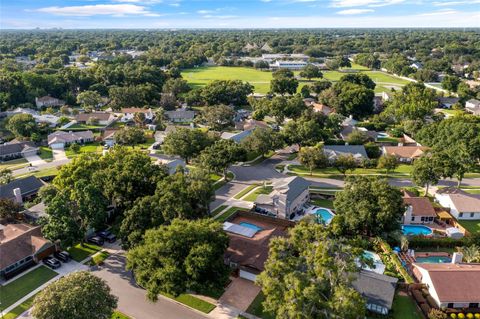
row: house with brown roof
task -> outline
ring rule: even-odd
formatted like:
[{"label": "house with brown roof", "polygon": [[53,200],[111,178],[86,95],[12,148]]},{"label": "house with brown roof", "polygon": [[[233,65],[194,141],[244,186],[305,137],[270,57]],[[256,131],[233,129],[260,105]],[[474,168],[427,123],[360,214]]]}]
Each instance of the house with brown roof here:
[{"label": "house with brown roof", "polygon": [[416,159],[422,156],[428,149],[428,147],[420,146],[384,146],[382,149],[382,153],[385,155],[392,155],[397,158],[399,162],[406,163],[411,163]]},{"label": "house with brown roof", "polygon": [[471,194],[464,191],[458,188],[452,187],[448,187],[437,190],[435,196],[436,201],[441,205],[450,209],[450,214],[454,217],[459,220],[480,220],[480,194]]},{"label": "house with brown roof", "polygon": [[92,112],[90,113],[82,113],[78,114],[75,118],[75,121],[79,124],[92,124],[94,123],[99,125],[106,126],[110,125],[116,118],[115,117],[112,113],[106,112]]},{"label": "house with brown roof", "polygon": [[6,278],[10,278],[22,271],[30,267],[55,251],[55,246],[49,241],[42,236],[41,230],[40,226],[33,226],[26,224],[10,224],[4,225],[0,224],[0,275]]},{"label": "house with brown roof", "polygon": [[264,270],[264,264],[268,257],[269,247],[270,240],[275,237],[283,237],[287,236],[288,228],[294,227],[294,223],[286,220],[269,217],[246,212],[237,212],[225,221],[223,227],[230,240],[229,245],[224,255],[224,260],[226,264],[233,268],[239,269],[239,276],[248,280],[255,281],[257,275]]},{"label": "house with brown roof", "polygon": [[134,117],[136,113],[143,113],[145,116],[145,120],[148,121],[152,121],[154,116],[154,114],[151,108],[146,109],[142,108],[138,108],[132,107],[130,108],[122,108],[121,111],[122,116],[121,118],[121,122],[130,122],[134,120]]},{"label": "house with brown roof", "polygon": [[319,103],[314,103],[310,104],[312,105],[314,111],[317,112],[323,113],[323,114],[328,116],[328,115],[332,113],[332,109],[326,105]]},{"label": "house with brown roof", "polygon": [[436,213],[433,206],[430,201],[427,197],[411,197],[407,195],[403,197],[403,201],[406,206],[406,209],[403,218],[403,224],[428,224],[433,223]]},{"label": "house with brown roof", "polygon": [[235,127],[236,129],[240,129],[245,131],[252,130],[258,128],[269,128],[268,124],[265,122],[252,119],[248,119],[242,122],[237,122]]},{"label": "house with brown roof", "polygon": [[478,309],[480,302],[480,264],[459,263],[454,254],[454,260],[450,263],[413,263],[413,273],[417,280],[426,285],[431,296],[440,308],[451,308],[456,309],[471,308]]}]

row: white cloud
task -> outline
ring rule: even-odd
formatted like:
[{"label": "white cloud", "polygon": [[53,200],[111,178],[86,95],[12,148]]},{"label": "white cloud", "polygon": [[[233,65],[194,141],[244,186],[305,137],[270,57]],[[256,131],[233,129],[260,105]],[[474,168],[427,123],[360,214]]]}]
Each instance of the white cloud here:
[{"label": "white cloud", "polygon": [[426,13],[419,14],[419,16],[432,16],[445,15],[458,14],[459,12],[459,11],[452,9],[442,9],[444,10],[440,10]]},{"label": "white cloud", "polygon": [[213,13],[216,11],[210,10],[198,10],[197,13],[200,14],[208,14]]},{"label": "white cloud", "polygon": [[480,0],[470,0],[468,1],[449,1],[443,2],[437,1],[439,2],[433,2],[433,5],[438,7],[443,6],[452,6],[463,5],[480,4]]},{"label": "white cloud", "polygon": [[180,3],[172,3],[168,5],[175,7],[179,7],[180,5]]},{"label": "white cloud", "polygon": [[237,18],[237,16],[231,15],[204,15],[203,18],[208,19],[220,19],[224,20]]},{"label": "white cloud", "polygon": [[355,15],[369,13],[374,12],[374,10],[370,9],[348,9],[346,10],[338,11],[337,14],[342,15]]},{"label": "white cloud", "polygon": [[406,0],[332,0],[331,4],[329,5],[332,7],[354,7],[363,6],[378,7],[392,5],[401,3],[405,1]]},{"label": "white cloud", "polygon": [[106,15],[120,16],[131,15],[159,16],[149,11],[143,6],[136,5],[132,4],[98,4],[96,5],[72,6],[64,7],[60,7],[56,6],[41,8],[34,10],[35,11],[57,15],[66,16],[83,16]]}]

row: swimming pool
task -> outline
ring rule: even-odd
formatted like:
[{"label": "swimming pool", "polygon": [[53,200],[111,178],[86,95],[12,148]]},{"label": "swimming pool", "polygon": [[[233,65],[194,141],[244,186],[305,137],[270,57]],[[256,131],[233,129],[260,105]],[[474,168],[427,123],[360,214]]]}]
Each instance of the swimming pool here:
[{"label": "swimming pool", "polygon": [[420,235],[427,236],[432,234],[433,233],[432,229],[426,226],[420,225],[402,225],[402,233],[405,235],[411,235],[415,236]]},{"label": "swimming pool", "polygon": [[361,266],[363,269],[372,271],[381,274],[383,274],[385,270],[385,266],[382,261],[379,255],[371,251],[364,250],[363,257],[366,259],[371,259],[373,263],[373,267],[371,267],[367,265],[361,265],[360,262],[357,262],[357,265]]},{"label": "swimming pool", "polygon": [[427,257],[417,257],[416,260],[417,263],[449,263],[451,262],[451,258],[450,257],[442,256],[429,256]]},{"label": "swimming pool", "polygon": [[239,225],[241,225],[241,226],[249,228],[257,231],[257,232],[262,230],[262,228],[256,225],[246,222],[240,222]]},{"label": "swimming pool", "polygon": [[330,211],[326,209],[322,208],[318,208],[320,209],[316,209],[313,213],[322,223],[329,224],[333,218],[334,216],[334,214]]}]

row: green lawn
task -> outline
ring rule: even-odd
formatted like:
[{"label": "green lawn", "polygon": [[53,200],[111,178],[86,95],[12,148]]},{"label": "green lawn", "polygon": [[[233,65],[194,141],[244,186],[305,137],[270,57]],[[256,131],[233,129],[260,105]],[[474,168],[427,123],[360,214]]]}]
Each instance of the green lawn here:
[{"label": "green lawn", "polygon": [[[216,66],[212,67],[202,67],[184,70],[181,75],[194,88],[202,87],[214,80],[240,80],[248,82],[254,86],[254,91],[258,93],[267,93],[270,89],[270,82],[272,78],[272,72],[268,71],[261,71],[253,68],[241,67],[233,67]],[[377,84],[376,92],[389,91],[391,87],[398,88],[410,82],[380,71],[373,71],[361,66],[355,65],[351,69],[356,69],[370,76]],[[331,71],[322,71],[324,78],[334,82],[338,81],[343,76],[349,72]],[[302,86],[317,79],[313,79],[309,81],[301,79],[298,91],[300,91]],[[298,75],[300,71],[296,71],[295,74]]]},{"label": "green lawn", "polygon": [[[220,180],[216,180],[218,181],[214,182],[213,187],[215,191],[219,189],[234,178],[234,174],[231,172],[227,172],[227,179],[225,180],[226,179]],[[219,175],[217,175],[214,177],[212,176],[216,174],[212,174],[211,178],[213,182],[215,177]]]},{"label": "green lawn", "polygon": [[18,158],[20,159],[16,159],[3,162],[0,162],[0,170],[7,169],[13,170],[15,169],[19,169],[24,167],[29,166],[29,165],[28,161],[24,158]]},{"label": "green lawn", "polygon": [[2,319],[14,319],[18,317],[33,306],[33,302],[36,295],[34,295],[26,300],[16,307],[9,312],[3,315]]},{"label": "green lawn", "polygon": [[[400,164],[395,171],[389,172],[389,176],[410,176],[413,169],[413,165]],[[348,172],[347,175],[365,175],[374,174],[378,175],[380,174],[385,175],[385,170],[378,169],[374,168],[372,169],[360,168]],[[342,175],[338,170],[332,167],[327,167],[329,168],[315,169],[313,171],[313,175],[323,177],[335,175]],[[290,171],[296,174],[303,175],[311,175],[308,169],[301,165],[290,165],[289,167]]]},{"label": "green lawn", "polygon": [[130,317],[124,314],[119,311],[115,311],[112,316],[111,319],[130,319]]},{"label": "green lawn", "polygon": [[210,313],[216,306],[212,304],[189,294],[180,294],[180,295],[176,297],[166,294],[162,294],[165,296],[190,307],[200,311],[204,313]]},{"label": "green lawn", "polygon": [[102,248],[98,246],[92,244],[88,244],[86,243],[82,246],[78,244],[68,249],[68,251],[73,259],[78,262],[80,262],[91,255],[101,250]]},{"label": "green lawn", "polygon": [[399,142],[399,138],[391,137],[380,137],[382,138],[378,138],[377,141],[380,142],[397,143]]},{"label": "green lawn", "polygon": [[262,186],[260,187],[259,187],[245,197],[244,200],[253,202],[254,201],[256,200],[258,196],[262,194],[266,194],[267,195],[271,193],[273,189],[273,186],[265,186],[267,187]]},{"label": "green lawn", "polygon": [[249,192],[258,186],[260,185],[256,184],[253,184],[248,186],[241,191],[235,195],[234,196],[235,199],[240,199],[244,196]]},{"label": "green lawn", "polygon": [[214,216],[223,210],[228,206],[226,205],[221,205],[211,212],[211,215]]},{"label": "green lawn", "polygon": [[93,130],[102,129],[106,127],[103,125],[95,125],[79,124],[77,123],[63,130],[67,131],[71,130],[75,131],[75,130],[79,131],[84,130]]},{"label": "green lawn", "polygon": [[271,314],[267,313],[266,314],[263,310],[262,302],[263,302],[265,298],[264,293],[260,292],[248,308],[246,312],[254,315],[263,319],[273,319],[276,317]]},{"label": "green lawn", "polygon": [[103,264],[104,260],[108,258],[110,254],[108,252],[104,251],[100,251],[92,256],[92,258],[90,261],[90,265],[94,266],[95,265],[99,265]]},{"label": "green lawn", "polygon": [[392,310],[392,314],[394,319],[419,319],[424,317],[418,312],[413,300],[408,296],[403,296],[397,294],[394,299]]},{"label": "green lawn", "polygon": [[51,148],[45,146],[41,146],[40,149],[39,157],[44,160],[49,161],[53,160],[53,153]]},{"label": "green lawn", "polygon": [[48,281],[59,274],[43,265],[23,275],[17,279],[8,284],[4,286],[0,286],[0,309],[5,309],[10,306],[23,297],[32,291]]},{"label": "green lawn", "polygon": [[459,220],[458,222],[471,233],[473,233],[480,232],[480,221],[478,220]]},{"label": "green lawn", "polygon": [[236,212],[239,211],[245,211],[248,209],[236,207],[231,207],[215,219],[218,221],[222,223],[232,215]]},{"label": "green lawn", "polygon": [[41,170],[35,171],[34,171],[24,174],[15,176],[15,179],[21,178],[29,176],[35,176],[39,178],[47,176],[56,176],[58,173],[58,168],[56,167],[52,167]]},{"label": "green lawn", "polygon": [[333,209],[333,202],[332,200],[322,199],[314,199],[310,200],[313,204],[317,206],[324,207],[328,208]]},{"label": "green lawn", "polygon": [[94,153],[101,154],[103,149],[102,145],[98,142],[94,142],[94,143],[85,144],[80,146],[80,149],[78,153],[75,153],[70,150],[68,146],[65,151],[67,157],[71,158],[86,153]]}]

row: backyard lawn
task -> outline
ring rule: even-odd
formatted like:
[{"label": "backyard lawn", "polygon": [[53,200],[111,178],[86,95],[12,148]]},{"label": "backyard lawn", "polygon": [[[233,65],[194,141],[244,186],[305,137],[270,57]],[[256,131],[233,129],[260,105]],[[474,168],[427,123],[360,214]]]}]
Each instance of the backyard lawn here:
[{"label": "backyard lawn", "polygon": [[475,233],[480,232],[480,221],[478,220],[459,220],[458,222],[471,233]]},{"label": "backyard lawn", "polygon": [[250,193],[244,198],[244,200],[252,202],[256,200],[259,195],[264,194],[268,195],[269,194],[272,192],[273,188],[272,186],[265,186],[267,187],[262,186],[257,188],[252,192]]},{"label": "backyard lawn", "polygon": [[59,274],[43,265],[23,275],[17,279],[4,286],[0,286],[0,309],[5,309],[10,306],[23,297],[32,291],[48,281]]},{"label": "backyard lawn", "polygon": [[102,248],[98,246],[92,244],[88,244],[86,243],[82,246],[78,244],[68,249],[68,251],[73,259],[78,262],[80,262],[89,256],[101,250]]},{"label": "backyard lawn", "polygon": [[[204,86],[210,82],[216,80],[240,80],[248,82],[254,86],[254,92],[266,94],[270,89],[270,82],[272,78],[272,72],[268,71],[261,71],[253,68],[241,67],[233,67],[215,66],[213,67],[203,67],[188,69],[182,72],[182,77],[189,82],[192,87],[196,88]],[[366,74],[372,78],[377,84],[375,92],[389,91],[392,87],[397,89],[410,82],[380,71],[373,71],[361,66],[353,65],[352,68]],[[334,71],[322,71],[324,78],[333,82],[337,81],[344,75],[348,72]],[[319,79],[312,79],[310,82],[301,78],[298,90],[300,92],[302,86]],[[295,74],[298,75],[300,71],[296,71]]]},{"label": "backyard lawn", "polygon": [[394,319],[416,319],[423,318],[421,314],[418,312],[413,300],[408,296],[399,295],[397,294],[394,299],[392,309],[392,314]]}]

